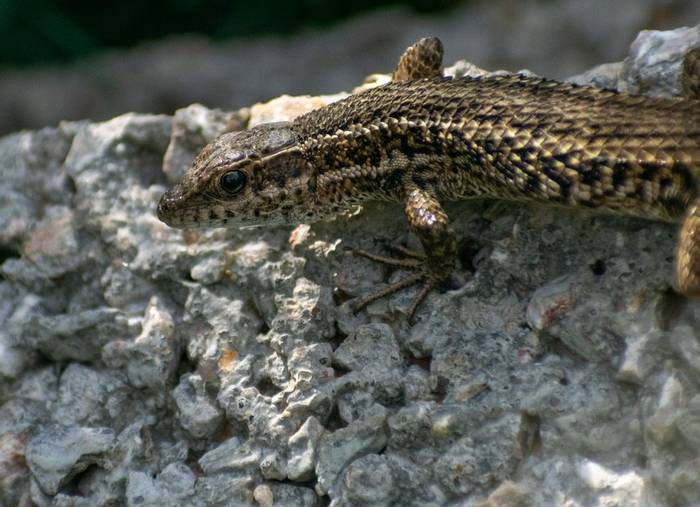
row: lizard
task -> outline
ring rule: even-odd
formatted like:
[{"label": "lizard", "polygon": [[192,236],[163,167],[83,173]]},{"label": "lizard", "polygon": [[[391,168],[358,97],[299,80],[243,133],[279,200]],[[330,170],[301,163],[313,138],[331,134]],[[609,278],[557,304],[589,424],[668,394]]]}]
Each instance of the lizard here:
[{"label": "lizard", "polygon": [[438,38],[423,38],[403,53],[389,83],[353,95],[285,122],[263,124],[244,131],[225,133],[203,148],[179,184],[166,192],[158,202],[158,219],[175,228],[227,227],[257,224],[309,223],[339,214],[370,199],[402,203],[409,228],[420,239],[423,254],[399,247],[402,257],[392,258],[357,249],[357,254],[387,265],[410,270],[406,277],[357,299],[354,312],[375,300],[416,284],[421,286],[407,311],[410,321],[425,296],[449,277],[457,261],[456,237],[441,202],[475,198],[518,200],[588,208],[657,220],[681,222],[675,272],[678,289],[688,297],[700,298],[700,47],[685,54],[682,70],[683,98],[656,98],[517,74],[453,78],[442,76],[442,44]]}]

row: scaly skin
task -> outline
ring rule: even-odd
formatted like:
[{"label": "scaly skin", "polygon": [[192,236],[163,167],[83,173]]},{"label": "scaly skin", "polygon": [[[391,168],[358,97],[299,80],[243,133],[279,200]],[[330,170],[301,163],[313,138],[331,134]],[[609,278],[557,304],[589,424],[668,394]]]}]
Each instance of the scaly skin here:
[{"label": "scaly skin", "polygon": [[[541,202],[598,209],[662,220],[679,220],[686,214],[678,253],[677,270],[679,289],[690,295],[700,294],[700,204],[696,201],[700,176],[700,102],[693,99],[664,99],[636,96],[518,75],[452,79],[441,76],[442,47],[437,39],[423,39],[406,51],[395,70],[392,83],[360,93],[297,118],[293,122],[264,125],[242,132],[225,134],[203,149],[181,183],[162,196],[157,216],[172,227],[201,227],[312,222],[372,199],[403,202],[409,226],[421,241],[426,255],[407,253],[406,259],[392,259],[363,252],[358,254],[392,265],[417,269],[414,275],[360,300],[355,308],[415,283],[424,284],[408,313],[412,315],[423,296],[452,273],[456,257],[456,239],[440,201],[482,197]],[[698,90],[700,51],[694,50],[685,59],[683,85],[688,94]]]}]

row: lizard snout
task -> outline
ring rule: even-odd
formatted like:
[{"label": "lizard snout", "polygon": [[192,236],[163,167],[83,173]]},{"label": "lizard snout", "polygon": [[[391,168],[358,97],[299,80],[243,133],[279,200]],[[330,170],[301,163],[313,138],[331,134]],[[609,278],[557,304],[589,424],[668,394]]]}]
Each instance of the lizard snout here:
[{"label": "lizard snout", "polygon": [[173,189],[163,194],[157,206],[157,215],[158,219],[170,226],[174,226],[174,211],[178,208],[177,204],[179,200],[179,196],[173,194]]}]

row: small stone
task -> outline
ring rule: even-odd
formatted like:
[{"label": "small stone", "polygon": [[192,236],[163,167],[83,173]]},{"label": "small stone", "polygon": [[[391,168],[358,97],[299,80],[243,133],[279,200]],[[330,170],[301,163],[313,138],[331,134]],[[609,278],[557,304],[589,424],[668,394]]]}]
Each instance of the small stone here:
[{"label": "small stone", "polygon": [[212,435],[223,421],[223,414],[215,402],[207,395],[204,382],[198,374],[185,374],[180,378],[180,382],[173,392],[173,397],[178,409],[178,420],[185,430],[195,438],[204,438]]},{"label": "small stone", "polygon": [[269,485],[263,484],[256,487],[253,493],[253,497],[260,507],[274,507],[274,496],[271,489]]},{"label": "small stone", "polygon": [[386,415],[385,411],[363,420],[355,421],[347,426],[331,433],[325,433],[321,438],[319,443],[316,470],[318,481],[315,490],[320,494],[326,494],[335,487],[335,483],[343,469],[350,463],[362,455],[379,452],[386,444],[387,438],[384,426]]},{"label": "small stone", "polygon": [[132,342],[113,341],[105,347],[103,353],[103,358],[107,364],[114,366],[124,365],[130,382],[136,387],[146,387],[159,390],[170,382],[177,366],[179,358],[179,349],[175,334],[174,320],[170,311],[159,298],[153,297],[146,310],[142,324],[141,334]]},{"label": "small stone", "polygon": [[618,370],[617,378],[622,381],[642,385],[656,365],[659,359],[655,353],[656,347],[660,347],[664,335],[658,331],[651,331],[647,333],[629,338],[627,344],[622,361]]},{"label": "small stone", "polygon": [[304,423],[295,434],[290,437],[288,441],[289,458],[287,465],[287,476],[290,480],[301,482],[311,479],[313,475],[316,462],[316,452],[319,441],[325,430],[316,417],[311,416]]},{"label": "small stone", "polygon": [[277,452],[272,452],[266,454],[262,459],[260,463],[260,470],[264,478],[270,480],[284,480],[287,476],[286,462],[282,458]]},{"label": "small stone", "polygon": [[185,497],[191,495],[197,478],[190,468],[184,463],[176,462],[168,465],[158,476],[158,481],[162,490],[167,492],[171,496],[181,496]]},{"label": "small stone", "polygon": [[232,437],[217,446],[203,455],[198,462],[203,471],[209,475],[225,472],[238,471],[249,471],[253,470],[257,471],[264,450],[254,442],[241,443],[238,438]]},{"label": "small stone", "polygon": [[402,359],[399,347],[391,327],[385,324],[368,324],[358,327],[354,335],[347,337],[335,351],[334,356],[335,361],[343,368],[349,370],[359,370],[370,365],[380,369],[390,369],[395,368],[400,364]]},{"label": "small stone", "polygon": [[192,498],[195,498],[200,505],[214,505],[244,507],[260,507],[254,500],[255,481],[249,476],[243,477],[226,473],[210,476],[200,477],[196,482]]},{"label": "small stone", "polygon": [[374,454],[370,454],[359,458],[348,465],[344,473],[344,484],[348,498],[356,505],[389,505],[396,492],[396,485],[393,471],[386,457]]},{"label": "small stone", "polygon": [[224,259],[219,257],[209,257],[203,259],[193,266],[190,272],[192,279],[205,285],[210,285],[221,280],[224,274],[225,264]]},{"label": "small stone", "polygon": [[670,375],[663,383],[655,401],[657,405],[653,413],[649,416],[645,422],[645,430],[651,439],[657,443],[663,445],[670,445],[675,439],[677,430],[676,423],[678,417],[683,414],[686,396],[686,389],[681,381],[676,376]]},{"label": "small stone", "polygon": [[678,414],[675,422],[676,426],[685,439],[698,451],[700,451],[700,394],[693,397],[682,412]]},{"label": "small stone", "polygon": [[111,448],[115,440],[115,432],[109,428],[98,428],[76,427],[66,428],[55,426],[46,428],[29,442],[26,452],[27,463],[34,477],[44,492],[49,495],[55,495],[65,483],[69,481],[73,476],[94,464],[100,464],[107,458],[106,454]]},{"label": "small stone", "polygon": [[551,327],[576,304],[575,294],[572,288],[576,286],[574,281],[569,277],[565,276],[537,289],[530,300],[527,309],[527,319],[532,328],[538,330],[546,330]]},{"label": "small stone", "polygon": [[532,498],[528,491],[518,484],[510,480],[506,480],[497,487],[488,497],[487,501],[478,507],[529,507],[533,505]]},{"label": "small stone", "polygon": [[294,485],[288,483],[270,482],[257,487],[254,494],[257,502],[262,507],[263,505],[291,507],[320,507],[322,502],[312,489]]},{"label": "small stone", "polygon": [[253,105],[250,109],[250,120],[248,126],[250,128],[258,125],[275,121],[290,121],[300,115],[334,102],[346,97],[348,95],[340,92],[339,94],[314,97],[306,96],[295,96],[283,95],[264,103],[260,103]]}]

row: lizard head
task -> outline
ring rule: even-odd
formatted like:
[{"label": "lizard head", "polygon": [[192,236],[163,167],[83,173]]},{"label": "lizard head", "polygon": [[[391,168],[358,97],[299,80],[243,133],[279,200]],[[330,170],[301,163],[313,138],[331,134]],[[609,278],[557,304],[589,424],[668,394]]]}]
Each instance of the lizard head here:
[{"label": "lizard head", "polygon": [[262,124],[245,131],[224,134],[202,149],[181,182],[163,195],[158,206],[158,218],[172,227],[183,228],[220,227],[265,224],[270,225],[308,221],[309,203],[313,202],[314,180],[311,167],[303,156],[297,137],[289,122]]}]

